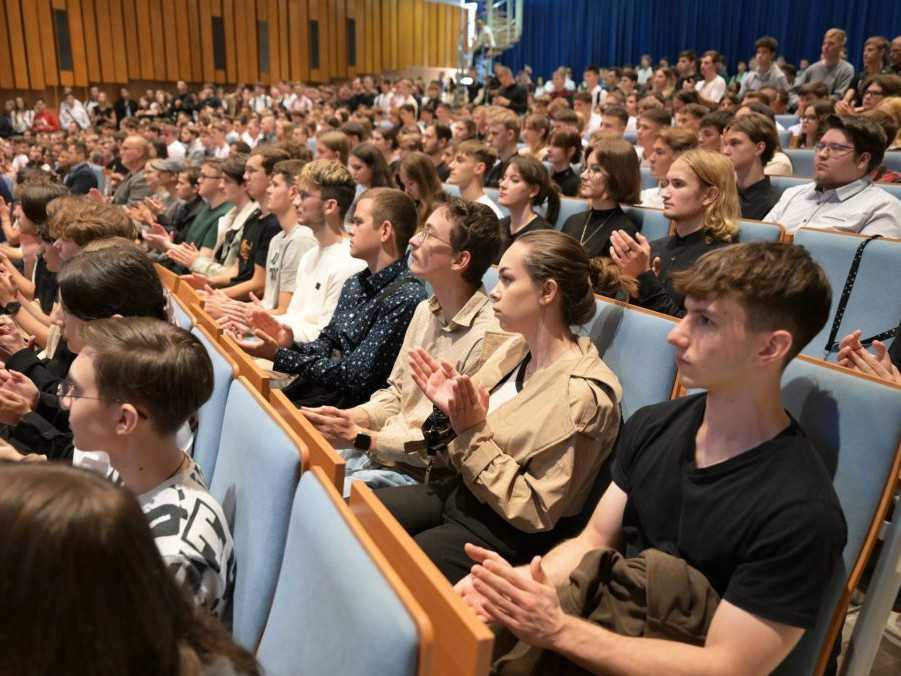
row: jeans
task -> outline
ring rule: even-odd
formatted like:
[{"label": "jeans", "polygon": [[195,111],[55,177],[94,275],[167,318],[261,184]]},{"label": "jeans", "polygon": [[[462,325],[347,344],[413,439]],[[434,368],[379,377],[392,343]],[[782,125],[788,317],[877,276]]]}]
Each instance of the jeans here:
[{"label": "jeans", "polygon": [[345,480],[343,490],[345,499],[350,496],[351,484],[354,480],[362,481],[374,489],[378,488],[414,485],[418,483],[416,479],[403,472],[380,465],[372,460],[365,451],[354,449],[343,449],[338,451],[345,460]]}]

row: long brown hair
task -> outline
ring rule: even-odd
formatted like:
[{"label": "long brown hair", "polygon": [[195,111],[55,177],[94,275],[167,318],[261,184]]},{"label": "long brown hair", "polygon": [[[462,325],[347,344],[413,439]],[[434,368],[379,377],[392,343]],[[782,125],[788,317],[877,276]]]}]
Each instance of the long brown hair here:
[{"label": "long brown hair", "polygon": [[443,200],[443,188],[433,162],[428,156],[421,152],[411,152],[401,160],[400,169],[407,178],[417,184],[419,191],[419,198],[417,209],[419,216],[419,227],[423,225],[438,203]]},{"label": "long brown hair", "polygon": [[384,187],[392,188],[396,187],[391,170],[384,156],[372,142],[366,141],[355,145],[350,154],[351,154],[367,166],[372,171],[372,180],[369,188]]},{"label": "long brown hair", "polygon": [[206,665],[221,657],[231,662],[237,672],[256,676],[261,672],[253,656],[233,642],[227,630],[204,609],[195,608],[177,585],[159,553],[139,504],[130,492],[101,477],[68,466],[42,464],[0,466],[0,532],[4,533],[0,554],[0,608],[0,674],[20,676],[63,674],[70,676],[154,676],[161,675],[198,676]]},{"label": "long brown hair", "polygon": [[560,209],[560,196],[558,188],[551,182],[548,172],[543,163],[530,155],[514,155],[509,161],[507,166],[515,166],[524,182],[530,186],[539,188],[538,192],[531,201],[533,206],[538,206],[547,203],[545,219],[552,225],[557,221]]}]

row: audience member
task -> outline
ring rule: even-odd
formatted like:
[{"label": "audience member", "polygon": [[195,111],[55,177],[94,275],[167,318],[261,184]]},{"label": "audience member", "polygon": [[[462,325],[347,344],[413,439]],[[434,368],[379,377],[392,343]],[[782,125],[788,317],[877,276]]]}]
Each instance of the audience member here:
[{"label": "audience member", "polygon": [[720,54],[714,50],[708,50],[702,57],[700,64],[701,72],[703,79],[697,82],[694,88],[698,92],[700,103],[712,109],[716,107],[726,91],[726,83],[724,79],[719,73],[721,58]]},{"label": "audience member", "polygon": [[809,82],[822,82],[826,85],[829,96],[836,100],[842,99],[851,82],[854,75],[854,67],[842,58],[843,51],[846,41],[846,34],[842,29],[832,28],[825,33],[822,45],[821,59],[807,68],[796,77],[793,88],[796,92],[803,85]]},{"label": "audience member", "polygon": [[447,181],[451,171],[445,161],[445,156],[452,140],[452,133],[449,127],[442,124],[433,124],[426,127],[423,133],[423,152],[428,155],[434,165],[439,178],[441,182]]},{"label": "audience member", "polygon": [[698,134],[698,147],[713,152],[721,152],[723,141],[723,135],[727,126],[731,122],[733,115],[725,111],[717,110],[707,114],[701,119]]},{"label": "audience member", "polygon": [[[569,327],[586,323],[594,314],[593,266],[576,241],[558,231],[546,230],[526,234],[508,249],[501,260],[498,284],[491,294],[500,325],[507,334],[486,333],[481,356],[483,364],[471,378],[420,348],[411,351],[410,366],[414,381],[439,410],[426,424],[424,435],[431,453],[445,453],[457,476],[432,484],[380,489],[377,494],[452,584],[465,576],[470,567],[463,545],[471,542],[498,550],[505,559],[522,562],[545,546],[549,535],[562,519],[579,515],[615,440],[620,422],[618,404],[622,392],[617,378],[601,360],[589,337],[576,337]],[[547,400],[563,403],[548,409]]]},{"label": "audience member", "polygon": [[515,82],[512,72],[507,66],[501,66],[495,69],[500,86],[492,101],[493,105],[509,108],[512,112],[518,115],[522,115],[527,112],[528,102],[528,93],[525,87]]},{"label": "audience member", "polygon": [[887,143],[884,132],[879,125],[868,119],[860,117],[841,118],[834,115],[826,119],[826,130],[816,148],[816,156],[814,182],[786,189],[778,202],[763,220],[781,223],[793,235],[801,226],[901,238],[901,202],[868,180],[869,174],[880,166]]},{"label": "audience member", "polygon": [[562,195],[573,197],[579,194],[580,176],[572,166],[580,162],[582,151],[582,141],[578,133],[570,130],[552,131],[548,148],[547,157],[551,179],[558,187]]},{"label": "audience member", "polygon": [[424,224],[439,200],[443,200],[444,194],[440,178],[432,161],[424,152],[413,152],[404,157],[400,164],[398,173],[400,186],[416,202],[418,217],[418,226]]},{"label": "audience member", "polygon": [[742,82],[738,95],[742,99],[746,93],[760,89],[767,86],[773,86],[780,90],[789,90],[789,84],[779,65],[775,63],[778,47],[778,43],[776,39],[769,36],[764,36],[755,41],[755,57],[756,67],[750,71]]},{"label": "audience member", "polygon": [[754,114],[733,120],[727,128],[721,152],[732,162],[735,169],[737,187],[742,217],[751,219],[762,220],[779,200],[781,193],[771,185],[770,178],[764,174],[764,167],[771,159],[773,153],[778,146],[778,138],[775,127],[767,117]]},{"label": "audience member", "polygon": [[113,205],[130,205],[150,196],[151,192],[144,177],[144,167],[151,154],[152,145],[142,136],[134,135],[125,138],[122,143],[120,159],[128,173],[122,179],[112,196],[111,201]]},{"label": "audience member", "polygon": [[549,151],[548,146],[551,131],[549,119],[545,115],[537,114],[528,115],[524,120],[522,134],[527,146],[520,150],[520,154],[526,154],[531,156],[540,161],[544,161],[547,157]]},{"label": "audience member", "polygon": [[650,242],[642,235],[620,230],[611,234],[611,257],[627,276],[635,278],[640,283],[633,301],[643,307],[674,316],[683,316],[685,312],[684,299],[672,282],[674,273],[688,269],[706,252],[735,241],[738,235],[739,208],[734,169],[724,155],[696,149],[686,152],[673,162],[666,176],[666,184],[662,191],[664,216],[670,220],[674,231],[671,236]]},{"label": "audience member", "polygon": [[458,144],[455,150],[454,157],[450,165],[451,171],[448,181],[451,185],[458,186],[461,196],[468,201],[484,204],[490,208],[499,219],[503,216],[498,206],[484,193],[483,186],[484,177],[496,160],[496,154],[492,149],[478,141],[470,140]]},{"label": "audience member", "polygon": [[410,271],[434,290],[432,298],[418,306],[406,334],[386,388],[376,392],[368,402],[348,410],[325,407],[304,410],[305,414],[336,447],[350,449],[341,452],[347,459],[345,493],[351,480],[362,480],[373,486],[403,485],[448,475],[450,470],[428,453],[421,427],[433,410],[432,404],[414,382],[409,363],[411,350],[424,349],[434,353],[435,358],[454,364],[464,373],[471,373],[478,364],[486,330],[496,330],[498,326],[492,304],[482,286],[482,277],[494,258],[499,242],[498,220],[487,207],[454,197],[433,212],[425,226],[411,240]]},{"label": "audience member", "polygon": [[575,239],[590,258],[609,255],[611,233],[619,230],[635,234],[639,229],[623,211],[621,205],[634,205],[640,200],[640,171],[637,157],[631,145],[625,140],[612,138],[602,140],[589,149],[581,181],[580,196],[588,200],[589,211],[571,215],[562,225],[561,231]]},{"label": "audience member", "polygon": [[[25,676],[55,673],[76,676],[117,676],[123,674],[170,674],[174,676],[193,676],[200,673],[258,676],[261,672],[252,654],[236,644],[225,627],[203,608],[193,607],[159,550],[160,538],[154,539],[147,517],[130,491],[91,473],[59,465],[10,464],[0,467],[0,521],[6,544],[0,551],[6,581],[0,587],[0,602],[7,612],[0,625],[3,671]],[[203,518],[191,519],[191,532],[211,544],[219,541],[223,535],[213,531],[208,510]],[[156,530],[187,522],[189,513],[174,509],[160,512]],[[103,625],[105,641],[96,641],[96,626]],[[185,549],[204,540],[185,540],[179,544]],[[47,632],[52,626],[66,626],[66,631]],[[174,498],[175,490],[168,488],[162,492]],[[113,579],[118,587],[115,594],[109,590]],[[229,532],[223,520],[217,525]],[[93,622],[83,621],[87,612]]]},{"label": "audience member", "polygon": [[790,137],[790,147],[797,148],[814,149],[816,145],[826,130],[826,120],[834,111],[834,105],[831,99],[818,100],[798,109],[801,120],[799,134]]},{"label": "audience member", "polygon": [[74,142],[67,145],[65,151],[60,154],[58,162],[60,169],[64,170],[63,182],[73,195],[87,195],[91,190],[99,187],[97,176],[88,163],[88,153],[86,145],[82,142]]},{"label": "audience member", "polygon": [[693,130],[675,127],[662,129],[658,134],[653,144],[653,151],[648,160],[652,174],[658,182],[658,186],[641,190],[640,199],[640,204],[646,207],[663,208],[663,200],[661,192],[666,182],[667,174],[674,160],[681,154],[698,146],[698,136]]},{"label": "audience member", "polygon": [[[498,254],[494,262],[498,262],[505,251],[521,236],[530,231],[552,228],[559,214],[560,202],[559,194],[542,163],[530,156],[516,156],[510,160],[501,182],[498,203],[509,211],[509,215],[500,220],[500,244]],[[545,215],[538,214],[535,208],[546,204]]]},{"label": "audience member", "polygon": [[516,115],[509,111],[500,110],[491,114],[488,121],[487,143],[495,150],[498,160],[488,171],[483,184],[487,187],[497,188],[503,175],[506,165],[510,158],[517,154],[517,146],[520,130],[520,123]]},{"label": "audience member", "polygon": [[670,113],[661,108],[650,108],[640,113],[637,125],[637,143],[635,147],[636,152],[643,163],[647,163],[653,151],[653,145],[657,135],[660,130],[670,126],[672,119]]},{"label": "audience member", "polygon": [[[620,434],[612,468],[613,479],[584,532],[516,570],[503,553],[468,544],[466,551],[475,562],[471,575],[459,582],[456,589],[484,620],[499,624],[516,635],[500,634],[500,645],[520,643],[493,665],[496,670],[546,673],[587,669],[598,672],[659,672],[675,668],[694,674],[722,664],[721,670],[764,674],[774,670],[815,622],[824,594],[847,539],[845,520],[822,457],[782,406],[781,381],[783,368],[827,322],[831,294],[826,276],[804,249],[776,243],[754,243],[711,252],[679,278],[679,288],[687,297],[689,313],[670,334],[685,385],[706,392],[647,407],[632,416]],[[645,610],[658,603],[692,609],[693,637],[689,645],[685,632],[663,629],[659,638],[645,638]],[[614,598],[623,583],[631,590],[621,612],[642,618],[629,637],[600,621],[611,612],[597,606],[597,598]],[[614,572],[601,579],[598,570]]]}]

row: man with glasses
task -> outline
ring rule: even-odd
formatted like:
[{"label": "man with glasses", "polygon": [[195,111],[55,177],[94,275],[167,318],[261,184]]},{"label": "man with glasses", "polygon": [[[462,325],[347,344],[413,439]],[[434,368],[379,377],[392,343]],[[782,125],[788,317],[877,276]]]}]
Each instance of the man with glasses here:
[{"label": "man with glasses", "polygon": [[901,237],[901,202],[871,182],[869,175],[881,165],[887,142],[885,133],[877,123],[862,117],[841,118],[833,115],[826,119],[827,129],[816,147],[814,182],[787,189],[778,202],[762,220],[781,223],[792,234],[802,226],[897,238]]},{"label": "man with glasses", "polygon": [[388,380],[388,386],[374,393],[368,402],[350,409],[322,407],[305,410],[305,415],[336,448],[349,450],[340,451],[347,461],[345,493],[349,492],[351,480],[361,480],[375,487],[393,486],[417,483],[428,476],[433,460],[426,454],[422,426],[433,410],[432,404],[416,385],[410,372],[409,355],[411,348],[422,347],[439,360],[455,365],[460,372],[469,373],[478,365],[485,332],[499,329],[487,289],[482,286],[482,277],[496,256],[500,240],[498,220],[487,206],[451,197],[447,204],[439,206],[430,216],[426,224],[410,241],[410,272],[433,287],[434,295],[417,307]]}]

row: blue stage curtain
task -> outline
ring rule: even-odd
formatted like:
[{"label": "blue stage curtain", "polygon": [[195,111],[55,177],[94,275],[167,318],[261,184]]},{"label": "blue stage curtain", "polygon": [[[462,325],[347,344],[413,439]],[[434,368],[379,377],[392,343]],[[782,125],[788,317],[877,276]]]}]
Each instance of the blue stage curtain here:
[{"label": "blue stage curtain", "polygon": [[498,58],[516,71],[529,63],[534,75],[548,79],[557,66],[566,65],[572,67],[575,79],[580,82],[583,69],[589,64],[606,65],[637,64],[642,54],[651,54],[654,65],[663,56],[673,64],[679,51],[690,47],[699,53],[714,48],[725,56],[731,73],[737,62],[753,57],[755,39],[769,34],[779,40],[779,53],[796,65],[801,58],[818,61],[823,34],[829,27],[841,27],[847,32],[849,60],[859,69],[864,40],[871,35],[883,35],[890,40],[901,33],[901,0],[524,0],[523,36],[519,43]]}]

